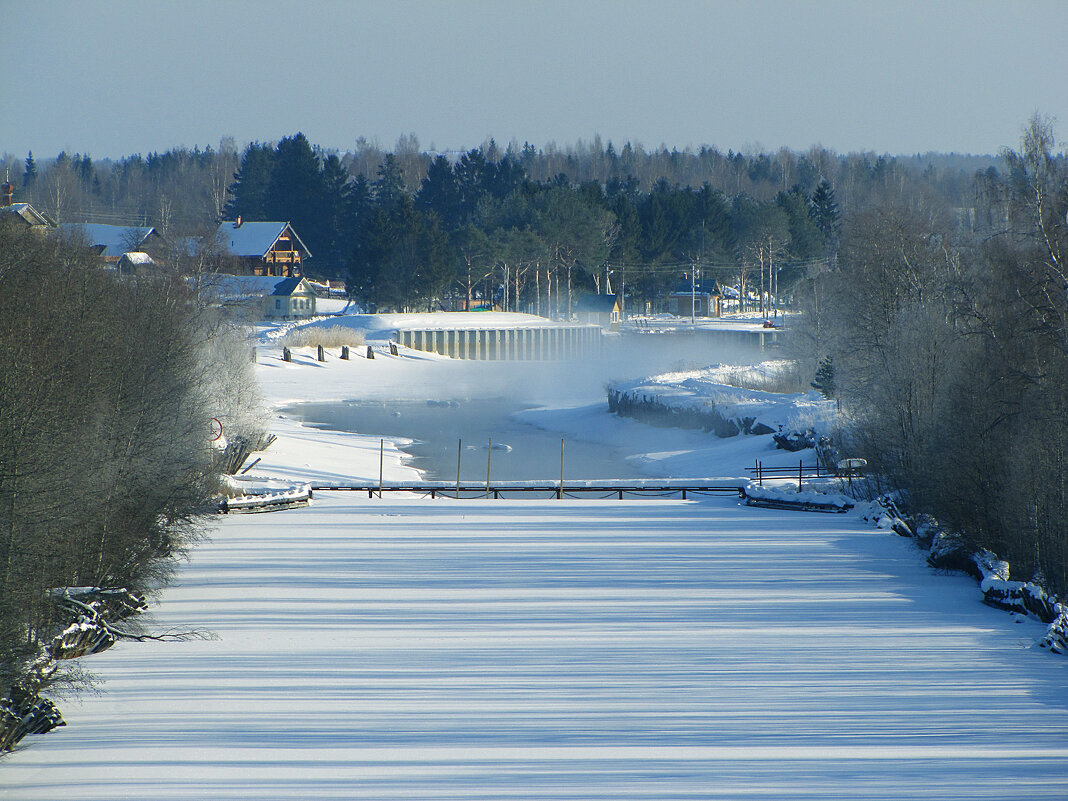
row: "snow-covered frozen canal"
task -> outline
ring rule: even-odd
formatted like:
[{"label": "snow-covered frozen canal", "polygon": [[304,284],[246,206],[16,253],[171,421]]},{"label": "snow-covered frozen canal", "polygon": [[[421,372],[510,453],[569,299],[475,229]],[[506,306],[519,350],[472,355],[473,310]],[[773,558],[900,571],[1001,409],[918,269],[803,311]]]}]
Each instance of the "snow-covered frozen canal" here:
[{"label": "snow-covered frozen canal", "polygon": [[[300,801],[307,799],[599,800],[750,799],[1068,799],[1068,661],[1033,647],[1046,628],[985,607],[972,579],[934,574],[912,542],[874,528],[856,516],[753,510],[730,498],[509,501],[361,497],[321,492],[309,508],[220,519],[160,599],[153,630],[212,630],[218,639],[177,643],[123,643],[84,662],[103,682],[100,694],[59,700],[68,727],[28,739],[0,764],[0,798],[18,801]],[[276,350],[262,352],[255,370],[274,409],[299,401],[432,399],[511,387],[515,397],[567,397],[569,405],[521,414],[555,444],[563,431],[571,454],[585,441],[628,446],[632,466],[672,476],[736,475],[755,458],[781,460],[767,437],[718,438],[698,432],[654,428],[606,414],[597,365],[467,363],[411,354],[319,363],[308,349],[285,364]],[[255,469],[269,477],[327,481],[379,475],[380,432],[363,435],[308,427],[275,411],[270,428],[280,436]],[[384,448],[386,480],[418,477],[389,439]]]},{"label": "snow-covered frozen canal", "polygon": [[1068,710],[1063,659],[1021,645],[1040,630],[982,606],[971,580],[932,575],[911,543],[847,517],[754,510],[727,499],[695,501],[371,501],[326,493],[309,509],[225,519],[165,596],[159,624],[211,628],[219,640],[176,644],[123,644],[93,659],[106,694],[63,705],[70,726],[31,741],[0,769],[5,798],[34,799],[215,799],[679,799],[683,798],[854,799],[1068,798]]}]

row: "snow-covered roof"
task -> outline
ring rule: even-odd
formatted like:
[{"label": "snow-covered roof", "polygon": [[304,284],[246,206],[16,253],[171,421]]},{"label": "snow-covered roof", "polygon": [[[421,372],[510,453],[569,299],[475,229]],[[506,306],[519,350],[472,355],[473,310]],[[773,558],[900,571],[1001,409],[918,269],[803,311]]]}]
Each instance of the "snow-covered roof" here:
[{"label": "snow-covered roof", "polygon": [[122,255],[143,245],[150,236],[158,235],[154,228],[145,226],[125,226],[87,223],[83,224],[73,223],[65,223],[58,226],[61,230],[69,232],[83,232],[90,245],[102,249],[102,255],[107,259],[118,260]]},{"label": "snow-covered roof", "polygon": [[132,264],[139,265],[153,264],[155,262],[150,255],[141,251],[131,251],[123,254],[123,258]]},{"label": "snow-covered roof", "polygon": [[36,226],[52,226],[54,223],[43,214],[39,212],[28,203],[22,202],[0,207],[0,213],[8,213],[17,215],[31,225]]},{"label": "snow-covered roof", "polygon": [[292,238],[308,258],[312,255],[288,222],[276,221],[246,221],[239,224],[235,221],[226,221],[221,223],[218,232],[220,241],[232,255],[243,257],[264,257],[282,234],[288,229]]},{"label": "snow-covered roof", "polygon": [[686,294],[710,295],[723,294],[718,281],[710,279],[699,279],[693,285],[687,277],[680,281],[671,294],[676,295]]},{"label": "snow-covered roof", "polygon": [[611,312],[616,308],[618,301],[616,295],[587,295],[580,298],[576,304],[576,308],[580,311],[607,313]]}]

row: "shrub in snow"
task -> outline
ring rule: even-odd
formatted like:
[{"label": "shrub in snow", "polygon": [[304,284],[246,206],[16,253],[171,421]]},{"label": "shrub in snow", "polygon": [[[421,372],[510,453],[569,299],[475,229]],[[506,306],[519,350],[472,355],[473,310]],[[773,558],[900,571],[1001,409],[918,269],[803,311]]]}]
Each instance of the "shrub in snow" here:
[{"label": "shrub in snow", "polygon": [[365,331],[346,326],[306,326],[302,325],[291,329],[278,339],[278,344],[287,346],[291,348],[323,346],[325,348],[340,348],[344,346],[355,347],[362,346],[365,341]]}]

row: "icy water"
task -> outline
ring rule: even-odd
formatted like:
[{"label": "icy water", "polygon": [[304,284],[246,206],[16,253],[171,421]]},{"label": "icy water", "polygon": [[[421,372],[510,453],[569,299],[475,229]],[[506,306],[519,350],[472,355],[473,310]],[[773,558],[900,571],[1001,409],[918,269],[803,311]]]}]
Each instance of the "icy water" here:
[{"label": "icy water", "polygon": [[[523,407],[512,399],[480,398],[443,401],[395,401],[391,402],[351,401],[340,403],[305,403],[288,407],[285,412],[311,425],[328,429],[411,439],[413,443],[402,448],[412,456],[411,465],[423,471],[427,480],[452,481],[456,479],[458,455],[462,481],[485,481],[488,467],[492,480],[559,480],[561,471],[561,436],[512,419],[510,415]],[[564,444],[564,479],[620,479],[641,477],[640,473],[616,449],[595,443],[567,440]]]}]

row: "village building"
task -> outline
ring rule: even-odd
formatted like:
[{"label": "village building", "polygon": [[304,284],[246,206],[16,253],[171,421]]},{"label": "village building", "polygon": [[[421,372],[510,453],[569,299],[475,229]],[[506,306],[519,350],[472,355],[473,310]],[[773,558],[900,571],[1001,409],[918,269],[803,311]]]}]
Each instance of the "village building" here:
[{"label": "village building", "polygon": [[20,202],[0,206],[0,214],[4,215],[4,219],[16,219],[30,229],[39,232],[44,232],[55,228],[55,223],[48,217],[34,208],[31,204]]},{"label": "village building", "polygon": [[7,179],[0,187],[0,215],[4,215],[2,219],[14,219],[34,231],[43,232],[55,227],[55,222],[46,215],[40,212],[28,203],[23,202],[15,203],[13,199],[15,186]]},{"label": "village building", "polygon": [[299,277],[303,275],[303,261],[312,255],[288,222],[258,221],[244,221],[239,217],[234,221],[225,221],[218,227],[217,238],[223,253],[229,263],[223,266],[224,271],[237,275],[262,276]]},{"label": "village building", "polygon": [[141,252],[159,255],[166,249],[166,242],[162,236],[155,228],[147,226],[128,226],[92,223],[65,223],[58,226],[60,231],[72,237],[84,237],[88,245],[98,253],[107,264],[117,265],[123,255],[129,252]]},{"label": "village building", "polygon": [[316,315],[316,293],[311,284],[303,277],[228,275],[219,274],[211,277],[200,290],[221,305],[243,308],[250,319],[287,321],[307,319]]},{"label": "village building", "polygon": [[587,295],[579,298],[575,305],[575,310],[577,322],[600,325],[603,330],[618,331],[620,326],[621,310],[618,296],[610,294],[603,295]]},{"label": "village building", "polygon": [[120,274],[133,274],[145,269],[153,269],[157,267],[157,263],[149,254],[142,251],[132,251],[123,254],[117,262],[116,267]]},{"label": "village building", "polygon": [[717,281],[702,279],[692,282],[688,278],[679,283],[673,291],[667,294],[665,301],[665,312],[681,317],[720,317],[722,313],[722,301],[724,294]]}]

